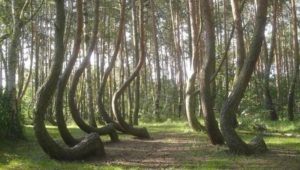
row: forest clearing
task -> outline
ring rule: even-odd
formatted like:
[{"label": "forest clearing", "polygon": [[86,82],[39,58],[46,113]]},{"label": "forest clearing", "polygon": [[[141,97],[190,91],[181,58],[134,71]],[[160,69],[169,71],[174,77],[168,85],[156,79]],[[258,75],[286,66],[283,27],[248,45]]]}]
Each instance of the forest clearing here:
[{"label": "forest clearing", "polygon": [[0,0],[0,169],[67,169],[241,169],[279,169],[300,170],[300,83],[299,79],[300,63],[299,33],[300,0],[102,0]]},{"label": "forest clearing", "polygon": [[[29,139],[25,142],[11,143],[6,141],[0,145],[2,148],[6,148],[4,152],[0,153],[0,169],[57,169],[66,170],[71,169],[75,170],[112,169],[258,169],[283,169],[296,170],[300,168],[299,162],[300,160],[300,145],[299,147],[300,132],[297,137],[287,137],[283,135],[293,130],[286,127],[286,123],[282,122],[281,126],[282,130],[279,136],[269,136],[265,138],[270,150],[269,152],[259,155],[246,156],[230,154],[227,148],[223,146],[215,147],[210,144],[206,135],[193,132],[189,127],[187,123],[167,121],[163,123],[143,124],[151,131],[152,138],[148,140],[142,140],[131,137],[127,135],[120,135],[121,142],[117,143],[110,143],[108,138],[104,138],[106,154],[105,158],[90,158],[83,161],[67,162],[61,162],[52,160],[38,147],[36,147],[37,143],[32,132],[32,126],[26,128],[26,133]],[[58,140],[59,136],[56,127],[49,127],[50,133]],[[83,133],[78,128],[70,127],[73,134],[81,137]],[[251,139],[251,135],[245,133],[241,133],[243,137],[247,140]]]}]

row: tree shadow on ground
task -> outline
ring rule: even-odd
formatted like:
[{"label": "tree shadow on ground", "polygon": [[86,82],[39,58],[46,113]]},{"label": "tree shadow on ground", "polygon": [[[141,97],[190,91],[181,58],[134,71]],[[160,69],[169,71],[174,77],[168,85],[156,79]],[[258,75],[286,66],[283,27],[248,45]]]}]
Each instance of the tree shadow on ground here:
[{"label": "tree shadow on ground", "polygon": [[229,154],[226,146],[214,146],[210,144],[208,138],[195,133],[169,133],[157,132],[152,134],[152,140],[142,140],[131,138],[123,140],[119,143],[113,143],[107,144],[105,148],[107,154],[106,158],[100,160],[96,158],[89,159],[94,164],[100,164],[115,165],[123,167],[136,167],[144,169],[155,168],[201,168],[234,169],[278,169],[299,169],[300,154],[298,151],[286,149],[285,146],[270,146],[270,150],[267,154],[247,156]]}]

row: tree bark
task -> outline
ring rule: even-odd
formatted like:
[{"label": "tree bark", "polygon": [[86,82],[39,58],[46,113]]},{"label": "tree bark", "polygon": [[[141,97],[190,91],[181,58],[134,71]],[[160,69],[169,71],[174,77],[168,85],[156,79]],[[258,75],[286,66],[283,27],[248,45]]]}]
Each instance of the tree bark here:
[{"label": "tree bark", "polygon": [[[267,9],[268,5],[268,1],[262,0],[258,0],[258,7],[255,22],[255,28],[252,40],[251,41],[248,57],[246,59],[244,63],[241,71],[238,77],[237,81],[234,82],[232,90],[227,100],[223,104],[221,111],[221,130],[227,145],[231,152],[243,154],[250,154],[258,152],[263,152],[268,149],[265,147],[253,147],[253,145],[247,145],[238,135],[234,129],[231,124],[233,115],[236,114],[237,109],[240,103],[250,79],[255,67],[256,62],[259,56],[261,50],[262,42],[264,38],[264,32],[266,23]],[[263,138],[257,143],[263,142]]]},{"label": "tree bark", "polygon": [[151,7],[152,25],[152,37],[154,45],[155,64],[156,80],[156,87],[154,107],[154,113],[156,121],[160,121],[160,106],[161,88],[161,77],[160,60],[159,51],[157,33],[157,23],[155,11],[155,4],[154,0],[151,0],[150,3]]},{"label": "tree bark", "polygon": [[139,11],[139,15],[140,23],[139,21],[140,35],[140,54],[139,61],[136,67],[133,72],[117,91],[113,94],[112,103],[112,107],[114,115],[119,123],[126,133],[136,136],[140,138],[148,139],[151,137],[150,136],[146,128],[135,128],[132,126],[126,123],[120,112],[119,108],[119,100],[121,96],[125,91],[125,90],[130,84],[138,75],[145,61],[145,46],[144,23],[143,4],[143,0],[139,0],[139,7],[140,7]]},{"label": "tree bark", "polygon": [[197,75],[197,70],[199,63],[199,56],[200,54],[198,48],[200,47],[198,39],[202,31],[198,28],[199,22],[197,22],[196,9],[196,5],[197,5],[194,0],[189,0],[188,2],[190,26],[191,28],[192,49],[191,59],[192,59],[191,71],[191,75],[188,78],[186,88],[186,100],[185,98],[186,106],[186,111],[188,122],[191,128],[196,131],[205,131],[205,127],[200,124],[200,123],[197,119],[195,111],[196,106],[195,87],[195,83]]},{"label": "tree bark", "polygon": [[[92,79],[92,74],[90,61],[88,61],[88,63],[86,67],[86,83],[87,101],[87,107],[88,115],[87,113],[88,119],[88,124],[93,127],[97,128],[96,120],[95,118],[94,101]],[[89,16],[88,15],[88,10],[87,1],[84,1],[83,6],[84,14],[84,31],[85,47],[84,49],[87,54],[88,52],[88,47],[89,39],[88,30],[89,32],[88,26],[89,22],[88,21]]]},{"label": "tree bark", "polygon": [[112,141],[118,141],[118,137],[116,132],[113,126],[108,125],[108,126],[97,128],[90,126],[81,118],[80,113],[75,100],[75,96],[77,87],[80,77],[83,73],[85,68],[88,66],[90,58],[96,44],[98,31],[99,19],[99,0],[96,0],[95,9],[94,23],[92,36],[90,40],[89,45],[88,51],[85,57],[79,67],[75,72],[71,85],[68,98],[70,110],[72,116],[76,124],[84,131],[88,133],[95,132],[96,132],[100,135],[105,135],[109,134]]},{"label": "tree bark", "polygon": [[7,131],[5,137],[13,139],[24,138],[23,131],[20,119],[20,114],[17,100],[16,87],[16,74],[18,59],[19,61],[18,51],[20,44],[20,39],[22,31],[24,24],[21,19],[19,15],[20,15],[20,11],[17,9],[19,8],[17,4],[16,0],[12,0],[12,6],[13,24],[13,28],[10,43],[8,48],[7,65],[7,76],[5,94],[8,100],[8,109],[6,114],[8,114],[8,124]]},{"label": "tree bark", "polygon": [[218,123],[215,117],[213,108],[214,106],[212,100],[210,81],[212,74],[212,69],[213,61],[215,57],[215,38],[214,25],[209,2],[205,0],[201,0],[202,13],[204,18],[205,40],[206,41],[205,48],[206,54],[204,58],[203,57],[203,62],[201,67],[200,70],[200,96],[202,109],[205,121],[205,125],[207,130],[208,135],[212,144],[220,144],[220,145],[224,144],[224,140],[218,126]]},{"label": "tree bark", "polygon": [[235,74],[234,81],[236,81],[243,65],[245,59],[246,53],[245,45],[244,41],[243,30],[240,6],[240,0],[231,0],[232,12],[234,20],[235,27],[236,33],[236,45],[237,63],[236,72]]},{"label": "tree bark", "polygon": [[178,104],[177,109],[178,117],[180,118],[182,113],[184,112],[184,99],[183,92],[184,94],[183,83],[183,79],[182,60],[182,53],[180,41],[180,35],[179,20],[180,22],[179,15],[179,10],[180,12],[178,1],[174,1],[170,0],[171,19],[172,27],[172,34],[173,42],[175,50],[175,74],[179,76],[178,77],[179,86],[178,88],[176,82],[175,85],[177,89],[179,95],[178,100]]},{"label": "tree bark", "polygon": [[291,0],[292,8],[292,15],[293,33],[293,48],[294,54],[293,52],[294,58],[294,69],[292,81],[289,88],[288,97],[288,119],[291,121],[295,120],[294,119],[295,98],[295,93],[296,85],[298,81],[299,71],[299,49],[298,34],[297,27],[298,29],[297,22],[298,24],[297,16],[296,5],[295,0]]},{"label": "tree bark", "polygon": [[46,153],[52,158],[59,160],[74,160],[83,159],[89,156],[93,155],[104,156],[105,154],[103,145],[97,133],[90,134],[80,143],[71,148],[66,148],[62,147],[55,142],[51,137],[47,131],[44,121],[44,115],[55,92],[56,87],[62,68],[64,52],[63,40],[64,34],[65,23],[64,0],[56,0],[56,22],[55,27],[55,56],[52,64],[50,73],[45,82],[39,89],[37,93],[37,100],[35,105],[34,114],[34,129],[35,135],[39,144]]},{"label": "tree bark", "polygon": [[125,0],[122,0],[121,5],[121,10],[120,15],[121,19],[120,21],[119,30],[116,43],[115,50],[111,58],[111,60],[102,77],[102,78],[99,90],[98,91],[97,101],[99,111],[101,116],[106,123],[112,123],[114,127],[118,130],[123,132],[124,131],[121,126],[110,117],[105,108],[104,101],[104,97],[106,85],[108,78],[115,64],[115,62],[119,53],[122,40],[124,32],[125,22]]},{"label": "tree bark", "polygon": [[265,72],[264,77],[265,75],[264,88],[265,106],[268,111],[269,111],[270,119],[274,121],[278,120],[278,116],[274,105],[270,91],[269,83],[270,79],[269,77],[270,75],[271,66],[274,59],[274,54],[276,47],[276,43],[277,25],[277,2],[278,4],[277,0],[274,0],[273,3],[273,11],[272,26],[273,30],[272,31],[271,44],[269,54],[266,53],[265,60]]},{"label": "tree bark", "polygon": [[55,114],[59,131],[64,141],[68,146],[72,146],[76,145],[79,141],[73,137],[67,128],[67,126],[65,120],[63,111],[64,97],[64,92],[72,70],[74,66],[80,50],[81,38],[83,30],[82,31],[83,25],[83,17],[82,4],[82,0],[77,0],[76,4],[77,14],[77,22],[76,35],[72,53],[68,63],[64,71],[58,81],[57,88],[57,92],[55,98],[55,106],[56,114]]},{"label": "tree bark", "polygon": [[[136,14],[137,16],[136,7],[136,1],[131,1],[132,3],[132,22],[133,39],[134,53],[136,64],[136,65],[138,64],[139,56],[139,48],[138,43],[139,45],[138,32],[138,24]],[[134,125],[138,125],[138,117],[140,101],[139,102],[140,92],[140,78],[139,73],[138,71],[134,84],[135,87],[134,92],[134,104],[133,119],[133,123]]]}]

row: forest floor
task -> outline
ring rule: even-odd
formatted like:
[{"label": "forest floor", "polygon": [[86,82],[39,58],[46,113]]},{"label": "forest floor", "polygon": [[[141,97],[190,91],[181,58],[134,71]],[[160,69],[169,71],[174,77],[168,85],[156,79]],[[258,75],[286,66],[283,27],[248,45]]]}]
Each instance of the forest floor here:
[{"label": "forest floor", "polygon": [[[230,154],[225,146],[214,146],[209,143],[209,139],[205,134],[192,132],[185,122],[169,122],[167,123],[151,124],[142,124],[147,127],[151,135],[151,140],[142,140],[126,135],[120,135],[121,142],[115,143],[110,143],[108,137],[102,138],[105,143],[106,157],[102,158],[91,158],[85,161],[73,162],[61,162],[50,159],[40,148],[37,144],[32,131],[32,127],[27,127],[26,130],[28,141],[15,143],[4,141],[0,142],[0,169],[70,169],[74,170],[79,169],[165,169],[277,169],[300,170],[300,137],[291,137],[271,136],[265,137],[265,139],[270,151],[261,155],[244,156]],[[59,135],[55,127],[48,127],[50,134],[59,141]],[[84,134],[77,128],[70,128],[72,132],[75,136],[80,136]],[[254,135],[248,133],[242,135],[244,139],[249,141]]]}]

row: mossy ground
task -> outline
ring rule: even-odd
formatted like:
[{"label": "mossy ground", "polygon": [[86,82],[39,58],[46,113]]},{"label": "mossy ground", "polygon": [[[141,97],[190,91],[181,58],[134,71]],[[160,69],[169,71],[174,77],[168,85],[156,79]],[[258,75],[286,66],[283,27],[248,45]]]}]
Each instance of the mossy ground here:
[{"label": "mossy ground", "polygon": [[[260,155],[245,156],[228,153],[226,146],[214,146],[210,144],[206,135],[202,133],[193,132],[185,122],[168,121],[163,123],[141,124],[141,126],[147,127],[153,139],[146,141],[136,139],[127,135],[120,135],[121,142],[112,144],[108,142],[109,137],[102,137],[102,141],[106,142],[106,150],[107,154],[106,158],[99,159],[95,158],[83,161],[71,162],[63,162],[50,159],[41,149],[38,145],[34,136],[32,126],[25,126],[27,141],[13,141],[1,140],[0,145],[0,169],[19,169],[24,170],[28,169],[55,170],[69,170],[110,169],[147,169],[151,168],[186,169],[283,169],[295,170],[300,169],[300,138],[296,136],[292,137],[282,136],[278,135],[274,136],[266,136],[265,139],[270,151],[267,153]],[[292,123],[283,121],[278,123],[276,127],[272,122],[267,122],[267,126],[271,133],[273,131],[299,135],[299,124]],[[57,129],[52,126],[48,126],[49,133],[57,140],[61,142]],[[79,137],[85,134],[75,126],[70,128],[73,135]],[[242,138],[248,141],[254,136],[250,131],[246,133],[241,132]]]}]

